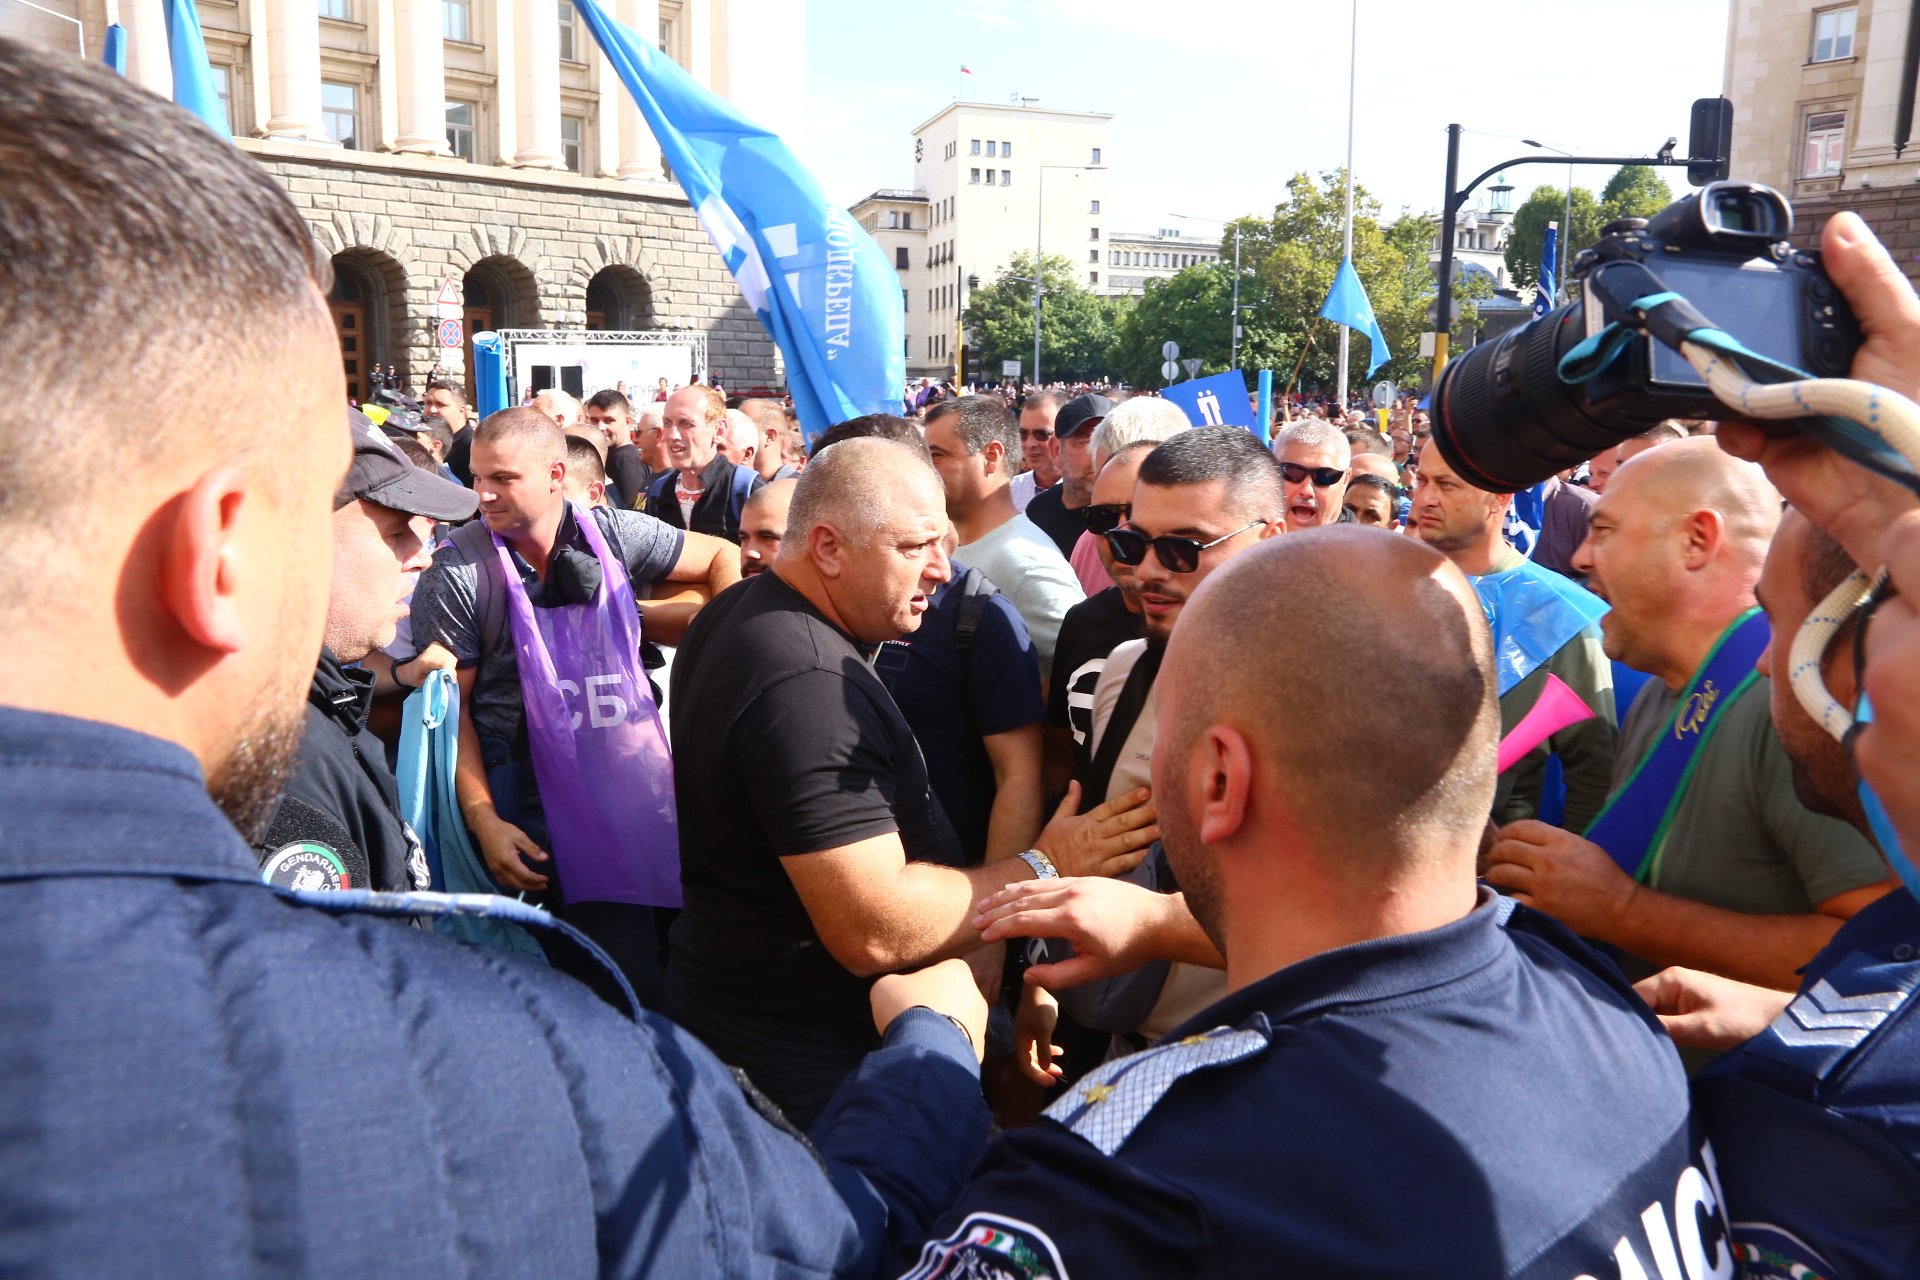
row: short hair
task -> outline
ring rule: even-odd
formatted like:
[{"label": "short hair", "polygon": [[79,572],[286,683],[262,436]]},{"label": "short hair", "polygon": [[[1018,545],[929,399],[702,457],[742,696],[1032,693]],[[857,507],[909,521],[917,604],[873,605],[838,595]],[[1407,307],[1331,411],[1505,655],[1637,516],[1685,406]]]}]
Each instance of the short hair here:
[{"label": "short hair", "polygon": [[618,390],[609,388],[598,391],[585,402],[585,406],[600,410],[616,412],[624,416],[631,416],[632,406],[627,397]]},{"label": "short hair", "polygon": [[727,407],[725,396],[711,385],[694,382],[671,393],[677,395],[687,391],[697,392],[701,401],[704,421],[709,425],[717,427],[726,419]]},{"label": "short hair", "polygon": [[790,425],[781,432],[781,450],[783,462],[787,464],[798,464],[807,457],[807,447],[804,435],[797,427]]},{"label": "short hair", "polygon": [[1397,502],[1404,494],[1403,486],[1385,477],[1373,472],[1356,472],[1350,478],[1348,492],[1352,492],[1357,488],[1373,488],[1386,495],[1390,501]]},{"label": "short hair", "polygon": [[896,415],[882,414],[871,414],[847,420],[831,427],[813,442],[812,455],[816,456],[828,447],[846,440],[865,438],[881,438],[905,445],[915,450],[920,457],[931,458],[919,430],[910,422]]},{"label": "short hair", "polygon": [[393,443],[417,468],[438,474],[438,464],[429,450],[412,437],[394,437]]},{"label": "short hair", "polygon": [[459,381],[448,378],[435,378],[428,381],[425,391],[445,391],[454,397],[456,403],[465,406],[470,404],[465,388]]},{"label": "short hair", "polygon": [[1051,408],[1057,410],[1065,404],[1067,399],[1064,393],[1048,388],[1041,388],[1030,391],[1023,399],[1020,406],[1022,412],[1028,409],[1042,409]]},{"label": "short hair", "polygon": [[1180,432],[1192,429],[1193,424],[1182,409],[1171,401],[1151,396],[1134,396],[1116,405],[1095,430],[1090,443],[1091,454],[1112,456],[1129,444],[1146,441],[1161,442]]},{"label": "short hair", "polygon": [[549,387],[542,390],[535,395],[533,403],[535,407],[546,405],[560,408],[570,404],[574,410],[569,417],[577,417],[580,409],[580,401],[562,388],[558,387]]},{"label": "short hair", "polygon": [[453,430],[443,417],[438,414],[426,414],[419,422],[416,432],[429,434],[440,447],[443,455],[452,448],[455,438]]},{"label": "short hair", "polygon": [[1366,428],[1349,428],[1343,433],[1348,442],[1350,451],[1349,460],[1354,456],[1371,453],[1386,454],[1390,456],[1392,447],[1390,440],[1373,430]]},{"label": "short hair", "polygon": [[764,398],[746,398],[740,404],[738,409],[752,419],[763,436],[770,432],[782,431],[789,425],[785,408],[775,401]]},{"label": "short hair", "polygon": [[1680,420],[1666,419],[1650,429],[1631,438],[1653,446],[1680,441],[1689,438],[1689,432]]},{"label": "short hair", "polygon": [[988,395],[969,395],[938,403],[927,412],[925,421],[929,425],[950,417],[958,418],[954,425],[955,433],[969,455],[977,455],[989,443],[1000,443],[1008,459],[1018,458],[1020,451],[1017,420],[1000,397]]},{"label": "short hair", "polygon": [[897,476],[918,470],[939,490],[940,482],[923,449],[917,453],[900,441],[873,436],[846,438],[816,452],[799,478],[792,497],[783,552],[790,547],[797,554],[804,549],[812,528],[831,523],[845,538],[855,542],[869,542],[885,523],[887,495],[898,490]]},{"label": "short hair", "polygon": [[579,436],[568,436],[566,440],[567,463],[568,473],[586,483],[599,483],[604,485],[608,480],[600,454],[591,441]]},{"label": "short hair", "polygon": [[1136,483],[1166,488],[1223,481],[1235,519],[1282,519],[1286,503],[1285,486],[1276,460],[1253,435],[1240,427],[1200,427],[1176,434],[1153,449],[1141,463]]},{"label": "short hair", "polygon": [[1337,461],[1331,465],[1344,469],[1351,464],[1352,451],[1347,436],[1327,421],[1320,419],[1307,419],[1292,422],[1275,436],[1272,451],[1276,459],[1289,445],[1300,444],[1310,448],[1332,448]]},{"label": "short hair", "polygon": [[567,438],[551,417],[537,409],[527,406],[517,406],[500,410],[484,419],[476,429],[473,443],[474,447],[492,447],[509,442],[524,442],[536,445],[548,461],[562,460],[568,451]]},{"label": "short hair", "polygon": [[[0,424],[0,528],[46,531],[80,493],[72,478],[105,465],[116,474],[139,473],[147,463],[189,450],[247,451],[272,448],[236,414],[207,412],[207,387],[232,387],[237,372],[265,383],[276,374],[266,363],[302,325],[317,330],[333,271],[297,208],[263,166],[191,115],[94,62],[0,38],[0,321],[7,342],[8,403]],[[99,434],[81,404],[111,386],[137,388],[142,410],[140,430]],[[10,610],[37,596],[29,557],[11,557],[0,591]]]}]

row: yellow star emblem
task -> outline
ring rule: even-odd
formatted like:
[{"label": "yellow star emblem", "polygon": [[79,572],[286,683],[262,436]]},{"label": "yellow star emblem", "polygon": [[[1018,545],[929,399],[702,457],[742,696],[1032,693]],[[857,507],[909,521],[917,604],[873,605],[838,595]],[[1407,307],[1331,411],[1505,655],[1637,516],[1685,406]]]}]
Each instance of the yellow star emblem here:
[{"label": "yellow star emblem", "polygon": [[1083,1099],[1091,1106],[1105,1101],[1114,1092],[1113,1087],[1109,1085],[1096,1083],[1088,1086],[1083,1093]]}]

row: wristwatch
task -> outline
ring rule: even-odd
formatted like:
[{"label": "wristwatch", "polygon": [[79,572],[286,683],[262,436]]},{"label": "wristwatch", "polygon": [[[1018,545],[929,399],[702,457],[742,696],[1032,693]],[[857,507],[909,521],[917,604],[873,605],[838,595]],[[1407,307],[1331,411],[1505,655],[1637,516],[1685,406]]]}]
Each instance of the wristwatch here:
[{"label": "wristwatch", "polygon": [[1047,854],[1038,848],[1031,848],[1018,854],[1017,857],[1031,868],[1038,879],[1059,878],[1059,872]]}]

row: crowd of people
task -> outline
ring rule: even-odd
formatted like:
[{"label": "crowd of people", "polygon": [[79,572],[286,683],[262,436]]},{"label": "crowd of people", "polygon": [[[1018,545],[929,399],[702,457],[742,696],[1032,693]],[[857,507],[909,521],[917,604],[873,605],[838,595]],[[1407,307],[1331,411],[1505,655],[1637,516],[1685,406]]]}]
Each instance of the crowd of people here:
[{"label": "crowd of people", "polygon": [[[1664,423],[1519,496],[1470,485],[1410,399],[1385,413],[1284,397],[1269,433],[1194,425],[1174,402],[1107,384],[905,394],[897,408],[802,432],[785,403],[704,384],[537,393],[482,418],[459,382],[384,372],[369,403],[343,407],[324,255],[271,177],[190,117],[111,74],[0,42],[0,315],[24,392],[0,458],[11,660],[0,674],[0,951],[12,978],[0,998],[0,1270],[38,1275],[473,1274],[1068,1276],[1136,1275],[1895,1276],[1920,1274],[1920,896],[1889,833],[1920,852],[1920,501],[1801,436],[1740,421]],[[1827,224],[1825,265],[1865,331],[1854,376],[1899,394],[1920,394],[1920,298],[1857,217]],[[1791,652],[1802,623],[1855,568],[1886,564],[1898,591],[1819,654]],[[1869,693],[1876,716],[1844,747],[1803,710],[1784,677],[1811,660],[1844,706]],[[103,431],[79,407],[106,378],[143,387],[138,424]],[[270,427],[207,411],[204,386],[276,404]]]}]

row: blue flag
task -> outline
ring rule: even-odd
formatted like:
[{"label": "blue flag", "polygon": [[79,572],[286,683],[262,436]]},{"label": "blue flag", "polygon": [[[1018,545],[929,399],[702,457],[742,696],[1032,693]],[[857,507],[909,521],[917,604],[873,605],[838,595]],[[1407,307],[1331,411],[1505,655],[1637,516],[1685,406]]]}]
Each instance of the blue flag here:
[{"label": "blue flag", "polygon": [[1320,312],[1320,316],[1367,335],[1371,344],[1368,375],[1390,358],[1390,354],[1363,286],[1349,259],[1343,259],[1339,271]]},{"label": "blue flag", "polygon": [[1536,298],[1533,305],[1533,314],[1536,318],[1545,314],[1552,306],[1557,290],[1557,230],[1555,224],[1550,223],[1546,229],[1542,260],[1537,286]]},{"label": "blue flag", "polygon": [[1226,425],[1239,426],[1252,431],[1256,429],[1256,417],[1248,396],[1243,374],[1237,369],[1203,378],[1171,384],[1161,392],[1161,398],[1177,405],[1185,412],[1192,425],[1197,427]]},{"label": "blue flag", "polygon": [[165,0],[165,22],[169,45],[174,101],[198,116],[221,137],[231,139],[231,128],[214,83],[194,0]]},{"label": "blue flag", "polygon": [[124,27],[116,22],[107,27],[103,49],[103,62],[117,73],[124,77],[126,73],[126,32]]},{"label": "blue flag", "polygon": [[696,81],[640,35],[607,17],[594,0],[574,0],[578,11],[645,118],[682,188],[745,298],[785,357],[788,383],[797,415],[809,438],[850,417],[899,411],[905,376],[904,303],[895,266],[846,211],[830,203],[784,143],[773,133],[742,118],[731,105]]}]

